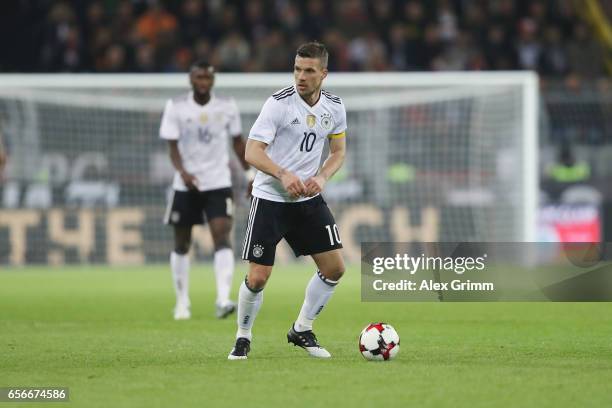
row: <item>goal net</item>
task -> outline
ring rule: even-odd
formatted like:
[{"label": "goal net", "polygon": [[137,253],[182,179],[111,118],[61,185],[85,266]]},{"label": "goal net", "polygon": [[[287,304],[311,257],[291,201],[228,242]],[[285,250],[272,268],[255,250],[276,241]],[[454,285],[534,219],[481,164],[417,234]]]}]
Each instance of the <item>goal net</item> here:
[{"label": "goal net", "polygon": [[[328,184],[324,195],[336,217],[349,261],[358,261],[360,242],[385,241],[535,241],[537,186],[537,76],[529,73],[441,73],[399,74],[331,74],[324,87],[342,98],[348,111],[347,154],[345,165]],[[186,74],[138,75],[0,75],[0,131],[10,154],[0,191],[0,264],[92,262],[96,263],[129,264],[166,261],[172,246],[172,230],[161,223],[173,173],[165,143],[158,138],[159,120],[166,99],[189,90]],[[290,74],[218,74],[214,93],[235,98],[242,114],[243,135],[247,134],[268,95],[293,82]],[[240,249],[247,215],[247,200],[244,196],[245,181],[234,157],[234,178],[236,200],[235,247]],[[199,228],[194,235],[195,252],[205,258],[211,254],[212,243],[205,229]],[[281,245],[278,260],[293,261],[292,255]]]}]

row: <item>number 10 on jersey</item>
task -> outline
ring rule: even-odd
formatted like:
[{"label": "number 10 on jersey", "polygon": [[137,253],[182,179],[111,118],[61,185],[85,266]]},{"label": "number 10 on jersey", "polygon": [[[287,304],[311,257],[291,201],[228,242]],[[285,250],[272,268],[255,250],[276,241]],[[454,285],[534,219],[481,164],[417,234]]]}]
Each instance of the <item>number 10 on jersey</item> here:
[{"label": "number 10 on jersey", "polygon": [[330,245],[334,247],[335,243],[340,244],[341,244],[341,242],[338,229],[337,224],[332,225],[326,225],[325,227],[327,230],[330,241]]},{"label": "number 10 on jersey", "polygon": [[304,151],[309,152],[313,149],[314,144],[316,140],[316,134],[313,132],[307,133],[309,132],[304,132],[304,137],[300,145],[300,151]]}]

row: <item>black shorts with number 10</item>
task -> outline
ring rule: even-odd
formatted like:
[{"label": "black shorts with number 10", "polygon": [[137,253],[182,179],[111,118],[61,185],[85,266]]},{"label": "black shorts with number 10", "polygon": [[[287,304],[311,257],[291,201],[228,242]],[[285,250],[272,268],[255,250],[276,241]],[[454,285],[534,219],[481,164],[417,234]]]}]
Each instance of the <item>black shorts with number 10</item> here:
[{"label": "black shorts with number 10", "polygon": [[243,246],[242,259],[250,261],[258,264],[272,266],[274,263],[276,247],[282,238],[286,239],[296,256],[317,254],[342,247],[337,225],[324,199],[320,195],[308,200],[294,203],[278,202],[253,197]]}]

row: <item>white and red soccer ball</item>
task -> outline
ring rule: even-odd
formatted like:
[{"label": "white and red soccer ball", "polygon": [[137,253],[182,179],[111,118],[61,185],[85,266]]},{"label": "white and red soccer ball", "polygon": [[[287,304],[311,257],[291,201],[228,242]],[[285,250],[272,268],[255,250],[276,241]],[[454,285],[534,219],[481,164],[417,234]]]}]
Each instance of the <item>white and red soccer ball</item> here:
[{"label": "white and red soccer ball", "polygon": [[372,360],[387,361],[392,359],[398,354],[400,342],[399,336],[395,329],[390,325],[385,323],[380,322],[378,323],[372,323],[365,327],[361,333],[359,339],[359,349],[362,355],[368,360]]}]

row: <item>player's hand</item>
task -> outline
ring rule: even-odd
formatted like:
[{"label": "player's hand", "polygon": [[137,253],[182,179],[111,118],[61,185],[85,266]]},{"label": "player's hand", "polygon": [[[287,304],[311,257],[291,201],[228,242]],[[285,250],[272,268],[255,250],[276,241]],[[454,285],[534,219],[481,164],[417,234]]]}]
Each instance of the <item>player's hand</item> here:
[{"label": "player's hand", "polygon": [[306,195],[306,188],[302,180],[292,173],[287,171],[284,171],[280,179],[281,182],[286,191],[289,193],[292,198],[297,198]]},{"label": "player's hand", "polygon": [[317,194],[321,193],[323,189],[326,182],[325,178],[321,176],[315,176],[310,178],[305,182],[306,192],[305,196],[312,197]]},{"label": "player's hand", "polygon": [[183,170],[180,174],[183,181],[189,190],[197,190],[198,188],[197,184],[197,180],[195,176]]}]

